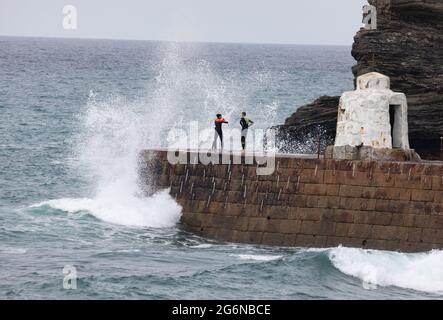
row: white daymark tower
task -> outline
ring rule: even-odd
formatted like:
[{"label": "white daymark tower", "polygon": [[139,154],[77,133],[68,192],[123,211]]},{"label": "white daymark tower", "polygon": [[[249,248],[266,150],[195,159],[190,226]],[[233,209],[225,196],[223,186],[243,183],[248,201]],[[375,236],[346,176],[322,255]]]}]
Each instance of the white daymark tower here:
[{"label": "white daymark tower", "polygon": [[407,115],[408,109],[407,100],[405,94],[392,91],[390,87],[390,78],[384,75],[376,72],[372,72],[357,77],[357,87],[355,91],[346,92],[341,96],[339,104],[336,137],[331,157],[341,159],[368,159],[405,160],[418,159],[410,148],[408,134],[408,120]]},{"label": "white daymark tower", "polygon": [[407,100],[405,94],[393,92],[390,88],[390,78],[375,72],[370,72],[357,78],[357,90],[344,93],[341,97],[339,105],[337,128],[337,132],[335,146],[369,146],[375,148],[396,148],[409,149],[407,111]]}]

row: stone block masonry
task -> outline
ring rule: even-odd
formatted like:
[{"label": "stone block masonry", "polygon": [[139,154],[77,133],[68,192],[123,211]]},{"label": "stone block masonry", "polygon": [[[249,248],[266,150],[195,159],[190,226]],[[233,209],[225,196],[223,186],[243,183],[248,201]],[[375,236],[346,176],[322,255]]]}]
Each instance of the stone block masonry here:
[{"label": "stone block masonry", "polygon": [[238,164],[234,165],[170,164],[167,159],[167,151],[147,150],[142,152],[141,175],[150,185],[154,184],[159,188],[170,188],[170,193],[183,208],[181,222],[189,230],[205,237],[223,241],[294,247],[331,247],[341,245],[350,247],[417,252],[443,248],[443,162],[424,162],[420,163],[319,159],[278,154],[275,160],[276,167],[274,173],[268,176],[256,176],[256,165]]}]

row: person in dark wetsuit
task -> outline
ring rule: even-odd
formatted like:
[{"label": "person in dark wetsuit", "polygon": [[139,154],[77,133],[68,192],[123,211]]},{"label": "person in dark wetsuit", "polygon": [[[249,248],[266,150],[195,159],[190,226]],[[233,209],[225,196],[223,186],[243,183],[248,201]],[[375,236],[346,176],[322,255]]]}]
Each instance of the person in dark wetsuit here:
[{"label": "person in dark wetsuit", "polygon": [[242,128],[241,135],[241,139],[242,149],[245,150],[246,146],[246,140],[249,127],[253,125],[254,123],[253,121],[247,118],[246,117],[246,112],[242,112],[241,115],[241,117],[240,124]]},{"label": "person in dark wetsuit", "polygon": [[217,147],[217,138],[220,138],[221,144],[221,149],[223,149],[223,138],[222,125],[223,123],[228,124],[228,122],[223,118],[221,114],[217,114],[216,117],[215,121],[214,119],[215,128],[214,139],[212,147],[214,149],[218,148]]}]

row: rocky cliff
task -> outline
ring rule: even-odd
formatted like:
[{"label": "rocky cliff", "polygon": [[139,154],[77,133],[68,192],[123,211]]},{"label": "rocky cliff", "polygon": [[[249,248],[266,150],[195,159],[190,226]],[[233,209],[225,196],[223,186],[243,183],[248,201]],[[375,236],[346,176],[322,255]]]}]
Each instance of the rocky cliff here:
[{"label": "rocky cliff", "polygon": [[[378,26],[376,30],[367,30],[362,28],[355,36],[352,53],[357,62],[352,71],[355,77],[373,71],[383,73],[391,78],[391,86],[393,90],[403,92],[407,95],[409,106],[409,126],[411,147],[415,149],[426,158],[438,157],[439,152],[440,136],[443,136],[443,0],[369,0],[368,2],[377,7],[378,21]],[[301,144],[307,132],[318,132],[320,125],[323,131],[323,140],[329,143],[335,138],[336,115],[339,97],[322,97],[312,103],[298,108],[296,112],[286,120],[284,125],[278,126],[279,145],[283,151],[300,151],[290,149]]]}]

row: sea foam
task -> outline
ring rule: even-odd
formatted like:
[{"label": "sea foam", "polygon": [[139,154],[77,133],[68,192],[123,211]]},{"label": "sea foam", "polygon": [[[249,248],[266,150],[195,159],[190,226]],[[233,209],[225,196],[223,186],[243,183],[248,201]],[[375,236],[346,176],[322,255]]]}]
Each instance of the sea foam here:
[{"label": "sea foam", "polygon": [[282,258],[282,256],[278,255],[279,256],[271,255],[264,255],[246,254],[237,254],[239,255],[234,255],[236,256],[242,260],[246,260],[263,261],[272,261],[277,260]]},{"label": "sea foam", "polygon": [[393,286],[431,293],[443,294],[443,251],[435,250],[423,253],[404,253],[339,247],[328,250],[329,257],[334,266],[344,273],[348,275],[356,277],[362,280],[364,284],[369,284],[383,286]]},{"label": "sea foam", "polygon": [[100,194],[95,198],[65,198],[46,201],[32,206],[33,207],[38,207],[46,205],[52,208],[71,213],[86,211],[101,220],[110,223],[130,226],[160,228],[173,226],[179,221],[181,213],[181,208],[168,193],[168,190],[164,190],[149,197],[141,198],[123,193],[113,196]]}]

